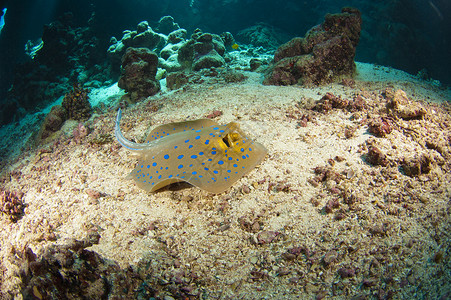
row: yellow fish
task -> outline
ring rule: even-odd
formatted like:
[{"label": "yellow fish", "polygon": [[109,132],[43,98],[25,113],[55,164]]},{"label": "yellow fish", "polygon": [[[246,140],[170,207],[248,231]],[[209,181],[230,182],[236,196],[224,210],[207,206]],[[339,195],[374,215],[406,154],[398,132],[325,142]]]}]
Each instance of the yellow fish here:
[{"label": "yellow fish", "polygon": [[115,128],[115,134],[119,143],[123,146],[139,155],[138,166],[130,173],[129,178],[133,179],[140,188],[152,192],[172,183],[184,181],[212,193],[220,193],[226,190],[260,163],[267,153],[267,149],[259,143],[253,141],[242,132],[236,122],[232,122],[226,125],[219,125],[215,121],[208,119],[171,123],[159,126],[152,131],[147,138],[145,143],[140,144],[129,141],[122,134],[120,129],[121,111],[119,108]]},{"label": "yellow fish", "polygon": [[239,45],[235,43],[231,46],[234,50],[237,50],[239,47]]}]

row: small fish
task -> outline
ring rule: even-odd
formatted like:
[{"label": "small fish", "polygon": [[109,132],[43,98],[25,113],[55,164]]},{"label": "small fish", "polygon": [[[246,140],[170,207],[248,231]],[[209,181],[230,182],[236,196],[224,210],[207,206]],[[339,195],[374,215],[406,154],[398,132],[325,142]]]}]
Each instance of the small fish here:
[{"label": "small fish", "polygon": [[152,192],[172,183],[184,181],[212,193],[220,193],[226,190],[263,160],[267,152],[266,148],[262,145],[249,139],[240,129],[236,122],[232,122],[226,125],[219,125],[215,121],[208,119],[171,123],[159,126],[152,131],[148,136],[145,143],[135,143],[128,140],[122,135],[120,128],[121,111],[119,108],[116,121],[115,130],[116,138],[121,145],[139,155],[138,165],[127,178],[133,179],[140,188]]},{"label": "small fish", "polygon": [[239,47],[239,45],[235,43],[231,46],[234,50],[237,50]]},{"label": "small fish", "polygon": [[2,16],[0,16],[0,34],[5,24],[5,20],[4,19],[7,9],[8,8],[5,8],[2,10],[3,12]]}]

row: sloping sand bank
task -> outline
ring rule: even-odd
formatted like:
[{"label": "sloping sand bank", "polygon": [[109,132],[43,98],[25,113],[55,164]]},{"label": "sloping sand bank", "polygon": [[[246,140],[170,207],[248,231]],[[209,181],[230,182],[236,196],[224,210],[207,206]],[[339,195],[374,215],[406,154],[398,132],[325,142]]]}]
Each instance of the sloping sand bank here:
[{"label": "sloping sand bank", "polygon": [[[211,194],[184,184],[174,185],[153,194],[146,193],[124,178],[135,166],[136,158],[113,139],[113,132],[116,110],[105,108],[87,123],[91,133],[76,144],[69,129],[47,145],[29,150],[7,166],[3,172],[2,189],[24,192],[25,214],[14,224],[5,213],[0,218],[1,291],[5,298],[21,298],[20,291],[24,289],[38,298],[50,299],[57,282],[44,281],[45,272],[30,268],[30,249],[40,258],[50,260],[49,247],[59,247],[57,253],[77,253],[75,263],[61,263],[65,260],[55,255],[53,269],[64,275],[81,268],[77,261],[93,251],[99,258],[89,273],[103,272],[107,265],[114,266],[115,277],[111,273],[103,273],[100,287],[98,278],[85,278],[83,295],[137,298],[141,297],[208,299],[313,299],[332,298],[337,299],[391,297],[399,299],[451,297],[450,274],[451,121],[449,92],[395,70],[359,63],[359,76],[349,85],[336,84],[315,88],[262,86],[259,73],[245,73],[248,79],[240,83],[226,83],[219,77],[205,77],[202,83],[192,84],[174,92],[163,92],[136,105],[123,109],[122,129],[126,138],[143,141],[149,131],[158,125],[181,120],[202,118],[216,110],[223,113],[214,119],[219,123],[239,122],[243,131],[268,148],[268,155],[260,165],[223,194]],[[387,111],[387,88],[394,91],[402,88],[415,105],[420,105],[425,111],[423,118],[401,119]],[[321,110],[315,105],[327,92],[353,103],[358,99],[365,104],[361,107]],[[368,124],[375,120],[386,121],[391,130],[384,138],[368,133]],[[94,234],[100,235],[100,240],[84,250],[63,247]],[[368,157],[369,149],[378,149],[383,157]],[[420,173],[412,174],[416,162],[420,165]],[[424,156],[429,160],[423,167]]]}]

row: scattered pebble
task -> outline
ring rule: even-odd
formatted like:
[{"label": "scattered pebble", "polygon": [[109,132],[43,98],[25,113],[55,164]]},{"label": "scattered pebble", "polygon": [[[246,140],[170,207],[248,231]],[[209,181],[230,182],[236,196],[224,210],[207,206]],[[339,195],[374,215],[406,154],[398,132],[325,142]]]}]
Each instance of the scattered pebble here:
[{"label": "scattered pebble", "polygon": [[368,157],[368,162],[373,165],[377,165],[386,166],[388,165],[388,161],[385,154],[382,153],[380,149],[375,146],[370,146],[368,150],[367,159]]}]

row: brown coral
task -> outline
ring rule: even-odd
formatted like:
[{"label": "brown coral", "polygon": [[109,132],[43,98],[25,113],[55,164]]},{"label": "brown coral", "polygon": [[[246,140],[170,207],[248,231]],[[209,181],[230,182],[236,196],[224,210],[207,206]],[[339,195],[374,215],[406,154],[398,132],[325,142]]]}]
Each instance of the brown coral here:
[{"label": "brown coral", "polygon": [[360,12],[356,9],[352,8],[343,8],[341,13],[337,14],[327,14],[323,23],[314,27],[307,32],[304,38],[295,38],[285,44],[281,45],[277,50],[274,57],[274,65],[271,66],[264,79],[263,84],[268,85],[294,85],[292,84],[317,85],[324,84],[332,82],[345,76],[352,76],[355,72],[355,68],[354,58],[357,45],[359,41],[362,20]]},{"label": "brown coral", "polygon": [[0,196],[0,211],[8,216],[12,222],[17,222],[24,213],[25,206],[22,200],[23,194],[22,192],[1,191]]},{"label": "brown coral", "polygon": [[51,108],[51,111],[47,115],[44,120],[41,126],[37,139],[38,141],[42,141],[46,139],[54,133],[58,131],[61,127],[66,119],[67,113],[63,107],[59,105],[56,105]]},{"label": "brown coral", "polygon": [[81,120],[86,120],[91,116],[91,112],[92,108],[88,96],[89,90],[84,88],[78,84],[73,84],[73,90],[66,94],[63,99],[62,104],[63,108],[66,110],[68,119]]},{"label": "brown coral", "polygon": [[391,133],[392,129],[390,124],[387,119],[381,118],[375,118],[371,120],[370,121],[368,125],[368,131],[378,137],[384,137],[389,134]]},{"label": "brown coral", "polygon": [[122,73],[117,85],[126,91],[131,102],[136,102],[146,97],[155,95],[160,89],[160,84],[156,77],[158,62],[158,57],[156,53],[146,48],[135,48],[129,47],[122,58]]}]

